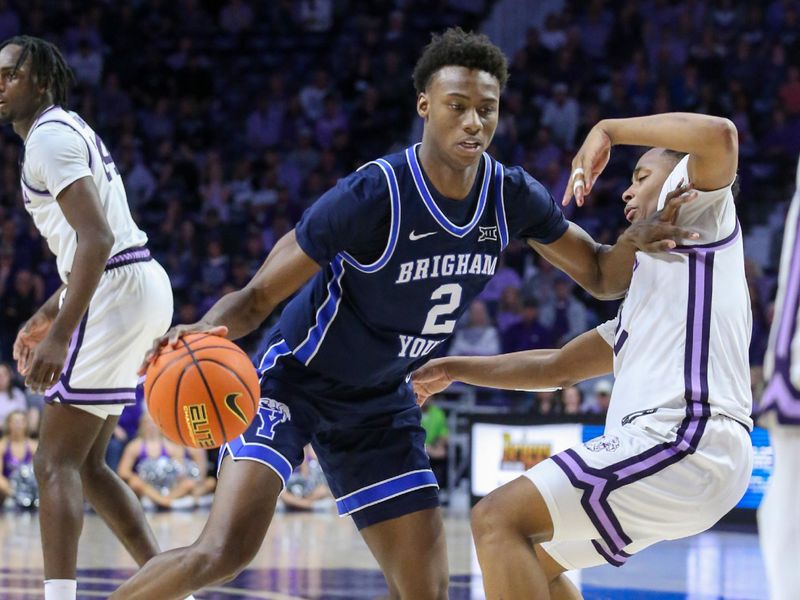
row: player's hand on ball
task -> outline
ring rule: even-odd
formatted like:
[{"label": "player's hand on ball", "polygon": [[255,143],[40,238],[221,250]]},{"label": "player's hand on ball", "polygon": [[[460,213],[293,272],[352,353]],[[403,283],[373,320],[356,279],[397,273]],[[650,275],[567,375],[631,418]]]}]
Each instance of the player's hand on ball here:
[{"label": "player's hand on ball", "polygon": [[228,332],[227,326],[214,325],[210,323],[200,321],[196,323],[187,325],[178,325],[171,328],[163,335],[155,339],[152,347],[146,354],[142,363],[139,368],[138,373],[141,376],[145,374],[148,366],[159,354],[163,348],[167,348],[172,349],[176,348],[181,337],[195,333],[203,333],[225,337]]},{"label": "player's hand on ball", "polygon": [[692,184],[685,184],[682,179],[675,189],[667,194],[664,207],[647,218],[631,225],[623,236],[639,250],[646,252],[654,252],[667,251],[673,249],[683,240],[695,240],[699,238],[699,234],[675,225],[681,207],[696,198],[698,194],[693,188]]},{"label": "player's hand on ball", "polygon": [[46,316],[40,311],[32,316],[23,326],[20,330],[15,340],[13,347],[13,358],[17,363],[17,369],[20,374],[26,377],[29,372],[31,364],[31,356],[33,351],[39,343],[45,339],[53,323],[52,319]]},{"label": "player's hand on ball", "polygon": [[421,407],[429,397],[442,391],[448,387],[453,381],[448,374],[443,363],[443,359],[434,359],[416,371],[412,375],[412,385],[417,398],[417,404]]}]

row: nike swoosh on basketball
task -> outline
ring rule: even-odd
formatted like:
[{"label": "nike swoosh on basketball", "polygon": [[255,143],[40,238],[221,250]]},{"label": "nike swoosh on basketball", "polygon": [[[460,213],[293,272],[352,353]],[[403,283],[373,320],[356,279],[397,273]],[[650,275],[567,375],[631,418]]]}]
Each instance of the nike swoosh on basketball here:
[{"label": "nike swoosh on basketball", "polygon": [[412,241],[416,241],[423,238],[428,237],[437,233],[436,231],[426,233],[418,234],[414,234],[416,233],[412,230],[409,235],[409,240]]},{"label": "nike swoosh on basketball", "polygon": [[249,423],[243,412],[236,402],[238,397],[241,396],[241,393],[231,393],[226,395],[224,401],[227,408],[237,417],[245,424],[249,424]]}]

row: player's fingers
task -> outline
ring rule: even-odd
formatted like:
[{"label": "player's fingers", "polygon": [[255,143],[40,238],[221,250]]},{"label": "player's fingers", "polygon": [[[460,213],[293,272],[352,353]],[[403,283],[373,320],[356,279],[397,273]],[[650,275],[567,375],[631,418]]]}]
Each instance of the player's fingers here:
[{"label": "player's fingers", "polygon": [[31,355],[29,347],[23,345],[20,349],[19,356],[17,360],[17,364],[19,373],[24,376],[28,374],[30,366],[30,357]]},{"label": "player's fingers", "polygon": [[568,206],[574,195],[573,187],[573,183],[575,174],[572,172],[566,186],[563,194],[561,203],[564,207]]},{"label": "player's fingers", "polygon": [[576,206],[583,206],[584,197],[586,189],[586,183],[585,178],[586,174],[586,170],[583,165],[585,161],[581,158],[577,166],[573,171],[571,176],[572,182],[571,190],[576,202]]},{"label": "player's fingers", "polygon": [[226,337],[228,333],[229,329],[225,326],[216,326],[204,332],[209,334],[221,337]]}]

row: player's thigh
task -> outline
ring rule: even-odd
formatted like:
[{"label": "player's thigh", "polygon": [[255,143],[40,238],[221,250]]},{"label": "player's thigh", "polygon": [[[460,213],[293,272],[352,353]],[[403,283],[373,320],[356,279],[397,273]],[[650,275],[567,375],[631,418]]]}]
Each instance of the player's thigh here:
[{"label": "player's thigh", "polygon": [[85,461],[104,426],[106,422],[97,416],[75,407],[56,402],[45,404],[39,435],[39,442],[36,454],[36,462],[40,471],[43,466],[68,465],[80,467]]},{"label": "player's thigh", "polygon": [[525,476],[518,478],[498,488],[479,501],[472,511],[472,525],[474,534],[479,538],[484,535],[494,535],[509,532],[519,533],[537,543],[551,539],[553,532],[553,524],[548,506],[535,483]]}]

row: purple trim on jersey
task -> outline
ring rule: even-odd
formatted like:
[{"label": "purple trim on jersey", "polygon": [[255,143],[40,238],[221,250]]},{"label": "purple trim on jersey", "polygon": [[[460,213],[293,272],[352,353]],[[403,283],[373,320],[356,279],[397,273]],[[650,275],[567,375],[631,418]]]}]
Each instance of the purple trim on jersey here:
[{"label": "purple trim on jersey", "polygon": [[679,245],[670,251],[673,252],[678,252],[680,253],[706,251],[718,251],[726,248],[734,244],[737,240],[741,230],[739,222],[737,218],[734,229],[731,234],[719,241],[705,244],[691,245]]},{"label": "purple trim on jersey", "polygon": [[[77,133],[86,144],[89,158],[89,169],[91,169],[93,162],[93,158],[91,150],[89,143],[79,130],[77,129],[71,124],[65,121],[58,119],[52,119],[40,123],[35,127],[37,128],[45,124],[51,123],[55,123],[62,124],[70,128]],[[32,132],[34,128],[32,128],[31,131]]]},{"label": "purple trim on jersey", "polygon": [[22,184],[27,190],[36,194],[46,196],[50,196],[49,190],[38,190],[34,188],[25,181],[21,171],[20,173],[20,180]]},{"label": "purple trim on jersey", "polygon": [[798,220],[795,225],[796,233],[789,265],[789,274],[783,298],[783,303],[774,349],[774,370],[763,394],[759,414],[774,410],[778,422],[784,424],[800,425],[800,391],[792,384],[790,371],[791,367],[791,342],[797,328],[798,301],[800,300],[800,213],[798,213]]},{"label": "purple trim on jersey", "polygon": [[629,335],[627,331],[623,330],[622,331],[614,345],[613,349],[614,355],[619,354],[627,339]]},{"label": "purple trim on jersey", "polygon": [[108,271],[134,263],[145,262],[152,260],[151,254],[148,248],[144,247],[137,247],[124,250],[110,258],[107,262],[104,270]]},{"label": "purple trim on jersey", "polygon": [[33,130],[39,123],[42,117],[47,113],[59,107],[58,105],[51,105],[51,106],[42,111],[37,117],[30,127],[29,131],[33,131]]},{"label": "purple trim on jersey", "polygon": [[574,487],[582,490],[581,503],[607,548],[599,540],[592,541],[596,551],[612,565],[621,566],[630,555],[623,550],[632,540],[623,530],[608,501],[608,497],[612,491],[656,473],[696,451],[710,414],[708,399],[708,369],[713,281],[714,252],[699,252],[688,254],[689,281],[684,371],[686,414],[679,427],[674,441],[660,444],[641,453],[603,468],[594,468],[588,465],[574,449],[568,449],[553,457],[554,462],[562,469]]}]

